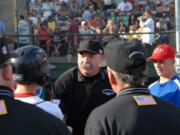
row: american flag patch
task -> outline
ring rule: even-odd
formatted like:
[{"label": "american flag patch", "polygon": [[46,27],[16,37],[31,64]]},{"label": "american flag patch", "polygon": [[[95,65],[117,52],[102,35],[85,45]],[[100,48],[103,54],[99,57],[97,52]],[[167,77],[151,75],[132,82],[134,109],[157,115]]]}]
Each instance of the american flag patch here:
[{"label": "american flag patch", "polygon": [[0,100],[0,115],[4,115],[7,114],[7,110],[6,105],[4,100]]},{"label": "american flag patch", "polygon": [[139,106],[152,105],[156,105],[157,104],[153,97],[150,95],[141,95],[137,96],[133,96],[133,97],[138,105]]}]

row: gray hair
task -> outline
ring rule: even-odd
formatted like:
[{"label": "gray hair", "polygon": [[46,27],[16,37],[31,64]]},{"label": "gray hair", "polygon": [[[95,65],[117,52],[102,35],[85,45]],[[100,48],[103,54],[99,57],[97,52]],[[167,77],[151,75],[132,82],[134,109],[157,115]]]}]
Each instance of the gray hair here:
[{"label": "gray hair", "polygon": [[108,67],[108,71],[110,69],[113,74],[114,75],[117,82],[122,83],[127,83],[132,86],[134,86],[143,85],[145,80],[145,75],[143,74],[128,74],[115,72],[115,71]]}]

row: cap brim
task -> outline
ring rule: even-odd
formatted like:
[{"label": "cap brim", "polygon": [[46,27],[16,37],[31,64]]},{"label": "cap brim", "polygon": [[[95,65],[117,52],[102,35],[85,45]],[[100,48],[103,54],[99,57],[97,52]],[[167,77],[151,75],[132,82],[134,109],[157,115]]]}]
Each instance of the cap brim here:
[{"label": "cap brim", "polygon": [[163,61],[167,59],[161,58],[156,58],[152,56],[151,56],[147,58],[147,61]]},{"label": "cap brim", "polygon": [[57,67],[51,64],[48,64],[47,68],[51,70],[55,69]]},{"label": "cap brim", "polygon": [[54,65],[50,64],[47,64],[49,65],[45,67],[41,70],[45,73],[50,73],[51,71],[52,70],[56,68]]},{"label": "cap brim", "polygon": [[79,50],[78,53],[84,53],[84,52],[92,54],[99,54],[99,53],[94,51],[88,50]]}]

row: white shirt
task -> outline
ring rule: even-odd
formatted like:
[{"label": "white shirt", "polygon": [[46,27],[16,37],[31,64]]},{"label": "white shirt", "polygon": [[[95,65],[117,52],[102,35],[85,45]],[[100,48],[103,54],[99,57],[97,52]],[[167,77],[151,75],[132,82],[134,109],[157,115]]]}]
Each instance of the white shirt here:
[{"label": "white shirt", "polygon": [[154,22],[152,18],[148,18],[144,23],[145,28],[146,27],[149,27],[152,33],[153,31],[154,33]]},{"label": "white shirt", "polygon": [[112,0],[104,0],[104,4],[106,5],[110,5],[114,3],[113,2]]},{"label": "white shirt", "polygon": [[[142,34],[141,39],[142,43],[146,43],[152,45],[153,41],[153,37],[152,36],[153,34]],[[144,33],[146,33],[151,32],[149,27],[144,27],[143,30]]]},{"label": "white shirt", "polygon": [[[147,33],[150,32],[154,32],[154,22],[152,18],[148,18],[144,23],[144,25],[143,32]],[[141,38],[142,38],[142,43],[146,43],[152,45],[154,41],[154,34],[143,34]]]},{"label": "white shirt", "polygon": [[52,15],[52,12],[49,4],[45,2],[42,3],[43,17],[47,19],[48,17]]},{"label": "white shirt", "polygon": [[[27,21],[23,20],[20,20],[18,24],[18,31],[19,35],[29,35],[30,33],[29,29],[29,25]],[[28,37],[24,36],[20,37],[22,36],[19,37],[19,42],[22,43],[28,44],[30,41],[29,42],[29,37],[27,36]]]},{"label": "white shirt", "polygon": [[49,113],[62,120],[63,120],[64,116],[62,113],[62,112],[58,106],[58,105],[48,101],[44,101],[44,100],[37,96],[30,96],[28,97],[15,97],[15,99],[20,100],[20,101],[35,105],[36,106]]},{"label": "white shirt", "polygon": [[131,11],[133,7],[131,3],[130,2],[126,2],[126,4],[123,0],[120,4],[119,2],[117,9],[121,11],[127,11],[127,12]]}]

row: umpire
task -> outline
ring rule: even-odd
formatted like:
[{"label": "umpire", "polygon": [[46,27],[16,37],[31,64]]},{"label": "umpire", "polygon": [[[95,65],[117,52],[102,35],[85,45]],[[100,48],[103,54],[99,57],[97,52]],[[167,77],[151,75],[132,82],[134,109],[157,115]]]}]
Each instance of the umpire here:
[{"label": "umpire", "polygon": [[136,41],[131,42],[126,40],[124,41],[115,40],[105,48],[105,56],[108,67],[108,74],[109,80],[114,91],[118,95],[114,99],[97,108],[91,113],[89,118],[88,118],[85,131],[85,135],[179,135],[180,131],[180,109],[173,105],[158,98],[151,95],[148,89],[143,86],[145,74],[146,67],[146,63],[143,46],[140,42]]},{"label": "umpire", "polygon": [[103,59],[103,49],[100,43],[100,42],[93,40],[89,40],[79,46],[78,51],[78,67],[75,67],[68,70],[59,77],[55,83],[55,90],[56,98],[61,100],[60,106],[64,114],[65,120],[67,125],[72,127],[73,129],[72,131],[73,135],[83,135],[86,121],[91,111],[98,106],[113,98],[115,95],[112,90],[109,83],[106,71],[105,72],[104,68],[100,68],[100,65]]},{"label": "umpire", "polygon": [[5,43],[5,39],[1,37],[0,42],[0,134],[3,135],[68,135],[70,134],[67,128],[64,124],[63,122],[38,108],[33,105],[27,104],[20,101],[14,99],[13,94],[13,88],[14,84],[12,82],[12,67],[10,59],[13,57],[17,57],[17,55],[12,55],[9,51]]}]

